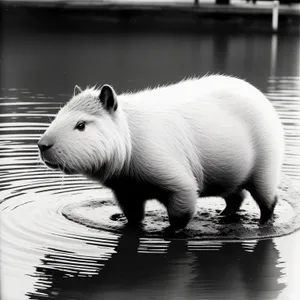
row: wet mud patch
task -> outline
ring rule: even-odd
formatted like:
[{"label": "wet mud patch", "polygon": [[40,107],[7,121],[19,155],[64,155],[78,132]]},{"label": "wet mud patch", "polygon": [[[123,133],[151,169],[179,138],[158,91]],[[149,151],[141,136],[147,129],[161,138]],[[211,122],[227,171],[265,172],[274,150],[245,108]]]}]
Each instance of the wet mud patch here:
[{"label": "wet mud patch", "polygon": [[[259,209],[249,193],[237,214],[229,217],[220,216],[220,212],[225,208],[225,201],[221,198],[199,198],[197,202],[197,211],[193,219],[186,229],[174,235],[171,230],[168,230],[169,224],[166,210],[161,204],[156,201],[147,201],[146,208],[145,218],[140,228],[146,236],[158,236],[168,238],[186,238],[196,240],[210,240],[214,239],[223,240],[231,240],[236,239],[240,240],[257,239],[276,237],[290,234],[300,228],[300,192],[294,185],[291,179],[286,176],[283,179],[279,189],[279,200],[274,212],[274,218],[272,223],[266,225],[260,226],[258,222],[260,214]],[[77,223],[96,229],[118,233],[122,231],[126,225],[126,219],[111,196],[106,192],[102,196],[92,199],[70,204],[64,207],[62,212],[65,217]]]}]

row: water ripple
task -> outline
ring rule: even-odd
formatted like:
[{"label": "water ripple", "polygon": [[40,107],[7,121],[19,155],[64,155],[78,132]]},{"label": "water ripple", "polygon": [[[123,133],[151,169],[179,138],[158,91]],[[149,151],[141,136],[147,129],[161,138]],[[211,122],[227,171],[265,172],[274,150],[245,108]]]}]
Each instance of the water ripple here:
[{"label": "water ripple", "polygon": [[[202,285],[202,293],[209,297],[215,282],[209,272],[205,275],[201,273],[202,266],[216,273],[209,260],[219,258],[212,253],[220,253],[225,262],[217,260],[221,268],[228,269],[226,262],[231,251],[237,255],[239,260],[229,257],[229,261],[233,269],[240,273],[244,270],[238,261],[247,264],[248,255],[261,255],[259,259],[266,259],[259,249],[270,246],[254,241],[246,241],[240,245],[220,242],[180,241],[165,240],[161,238],[141,236],[140,234],[127,234],[126,228],[121,232],[100,231],[73,222],[64,217],[63,212],[68,205],[94,199],[96,197],[111,197],[99,185],[81,176],[65,176],[56,171],[50,171],[40,163],[36,143],[41,134],[46,128],[57,111],[70,96],[63,94],[59,96],[63,103],[53,101],[53,97],[42,94],[32,94],[30,90],[13,88],[8,90],[2,90],[0,101],[1,112],[0,135],[0,172],[1,262],[1,274],[4,274],[2,282],[2,299],[57,299],[62,290],[61,281],[74,286],[69,295],[62,299],[85,299],[78,297],[85,288],[85,282],[81,282],[79,278],[102,278],[101,290],[108,295],[109,291],[114,290],[116,295],[120,295],[114,281],[104,275],[114,273],[121,282],[126,282],[127,277],[129,286],[135,281],[149,285],[152,280],[163,295],[166,287],[173,287],[176,282],[179,288],[184,283],[175,281],[183,274],[192,280],[196,278]],[[274,105],[280,116],[284,126],[286,145],[286,153],[284,165],[284,172],[300,183],[300,89],[299,78],[287,77],[271,77],[267,95]],[[280,278],[280,273],[272,260],[266,263],[262,276],[271,273]],[[96,298],[99,283],[91,281],[91,295]],[[165,263],[165,257],[171,260],[172,264]],[[13,282],[23,283],[12,288]],[[161,278],[174,273],[172,278]],[[229,285],[226,276],[221,279]],[[278,259],[274,251],[274,261]],[[155,268],[159,268],[159,273],[155,272]],[[134,275],[139,273],[139,279]],[[76,289],[77,284],[81,290]]]}]

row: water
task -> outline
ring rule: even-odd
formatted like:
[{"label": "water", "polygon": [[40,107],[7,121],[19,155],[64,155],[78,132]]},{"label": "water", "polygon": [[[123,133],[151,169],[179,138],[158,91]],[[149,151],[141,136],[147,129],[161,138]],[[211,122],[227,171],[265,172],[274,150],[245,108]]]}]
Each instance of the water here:
[{"label": "water", "polygon": [[[1,251],[1,300],[46,299],[256,299],[298,299],[300,292],[300,234],[296,233],[286,237],[268,240],[236,242],[201,242],[146,237],[125,227],[121,232],[95,230],[73,222],[63,216],[62,211],[69,204],[108,193],[99,186],[80,176],[65,176],[55,171],[49,171],[39,162],[36,142],[58,110],[70,97],[75,84],[82,86],[106,83],[112,84],[118,92],[134,90],[180,80],[184,77],[217,72],[231,74],[247,79],[266,93],[279,113],[285,129],[286,153],[283,171],[293,179],[296,185],[300,184],[300,44],[298,37],[260,35],[150,32],[146,34],[127,30],[112,31],[94,28],[90,23],[81,30],[75,30],[69,25],[64,31],[44,25],[36,27],[24,23],[12,26],[9,20],[5,20],[7,25],[3,31],[0,104],[0,127]],[[64,25],[63,21],[58,21],[58,27]]]}]

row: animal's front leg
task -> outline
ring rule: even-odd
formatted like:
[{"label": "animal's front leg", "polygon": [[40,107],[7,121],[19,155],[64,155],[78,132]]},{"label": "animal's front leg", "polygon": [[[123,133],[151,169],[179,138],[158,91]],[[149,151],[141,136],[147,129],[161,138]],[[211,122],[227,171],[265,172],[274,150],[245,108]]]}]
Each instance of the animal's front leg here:
[{"label": "animal's front leg", "polygon": [[192,190],[186,191],[182,190],[182,191],[174,193],[170,195],[167,201],[167,206],[166,204],[170,224],[172,228],[176,231],[180,230],[186,227],[186,226],[192,218],[195,212],[196,206],[197,194],[196,190]]},{"label": "animal's front leg", "polygon": [[119,206],[124,214],[127,220],[130,225],[139,225],[142,221],[144,219],[145,205],[145,200],[142,199],[133,193],[123,191],[114,191],[115,196]]}]

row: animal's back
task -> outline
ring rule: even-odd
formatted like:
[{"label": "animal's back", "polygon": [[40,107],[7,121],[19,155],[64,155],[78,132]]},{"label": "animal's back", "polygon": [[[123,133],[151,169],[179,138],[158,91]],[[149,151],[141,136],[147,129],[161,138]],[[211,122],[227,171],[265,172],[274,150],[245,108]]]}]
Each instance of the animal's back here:
[{"label": "animal's back", "polygon": [[220,76],[210,76],[199,79],[193,79],[181,82],[177,84],[123,96],[124,108],[128,118],[136,151],[147,161],[166,160],[172,159],[178,164],[182,164],[186,170],[192,172],[198,182],[204,177],[207,185],[214,185],[218,183],[223,186],[228,186],[227,190],[230,190],[230,185],[235,186],[239,181],[247,179],[254,168],[274,162],[274,171],[279,177],[283,148],[281,124],[272,106],[262,93],[253,86],[242,80],[230,77]]}]

